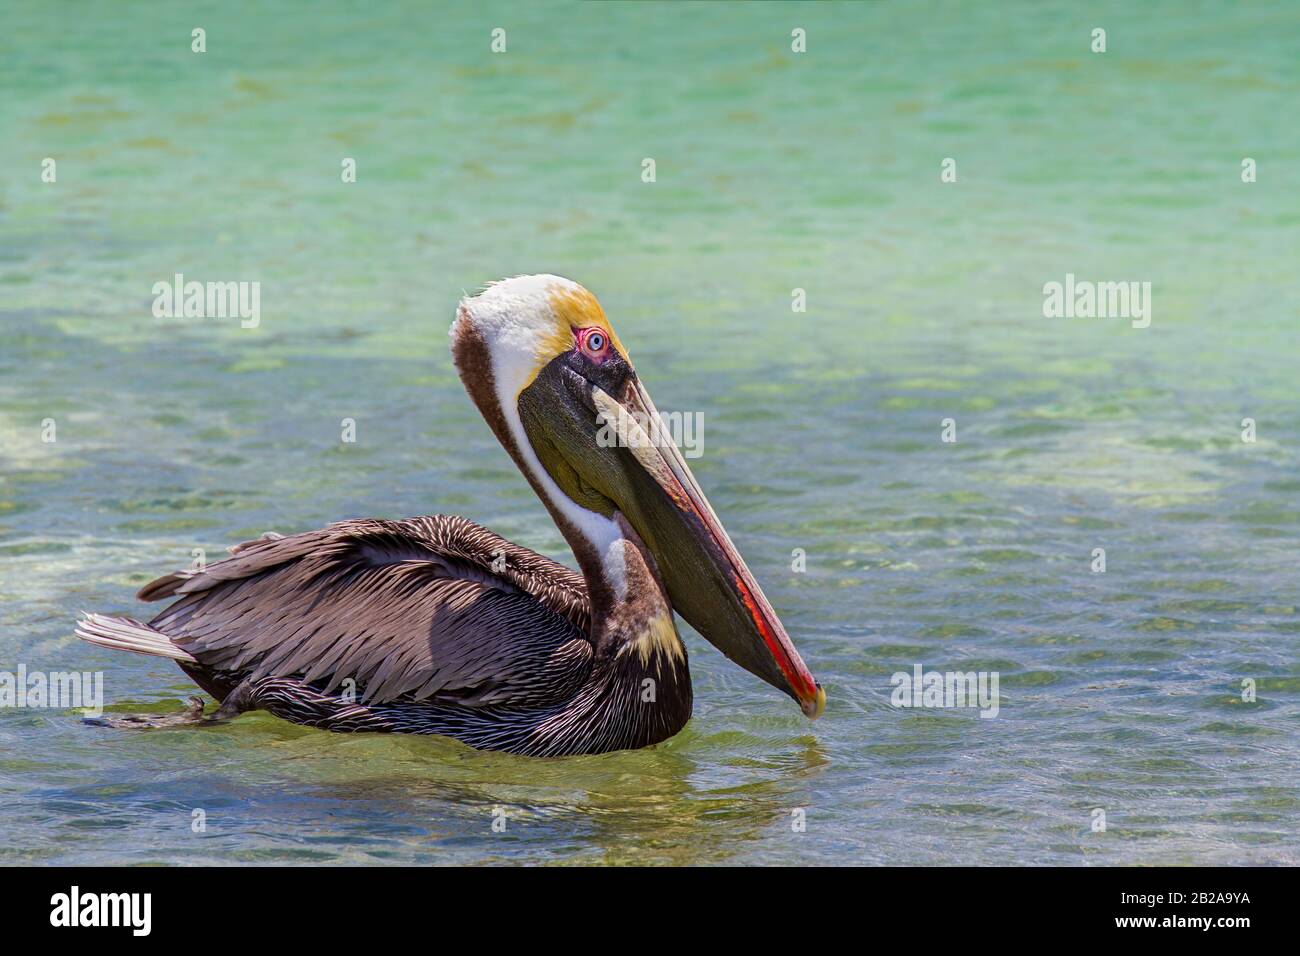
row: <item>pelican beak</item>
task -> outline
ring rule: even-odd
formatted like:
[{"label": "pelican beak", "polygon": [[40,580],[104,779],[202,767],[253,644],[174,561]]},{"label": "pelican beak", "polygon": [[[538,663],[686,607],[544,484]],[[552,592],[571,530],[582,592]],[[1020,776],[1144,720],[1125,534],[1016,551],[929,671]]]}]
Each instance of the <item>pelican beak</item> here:
[{"label": "pelican beak", "polygon": [[817,718],[825,707],[825,692],[814,679],[699,486],[630,364],[593,382],[580,365],[563,356],[553,360],[519,396],[519,408],[526,432],[550,474],[576,503],[609,516],[621,511],[653,554],[673,608],[707,640],[737,664],[794,698],[808,718]]}]

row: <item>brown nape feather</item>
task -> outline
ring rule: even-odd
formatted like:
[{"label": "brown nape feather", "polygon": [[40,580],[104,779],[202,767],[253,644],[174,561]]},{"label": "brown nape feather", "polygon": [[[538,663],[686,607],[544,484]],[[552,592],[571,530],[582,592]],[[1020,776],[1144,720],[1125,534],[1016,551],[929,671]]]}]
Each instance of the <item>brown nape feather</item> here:
[{"label": "brown nape feather", "polygon": [[592,603],[603,607],[613,604],[613,596],[601,575],[601,559],[592,544],[574,528],[563,511],[556,507],[529,467],[507,423],[498,399],[490,349],[473,325],[457,321],[452,348],[453,360],[468,394],[496,437],[545,506],[567,541],[585,575],[583,579],[589,590],[588,597]]}]

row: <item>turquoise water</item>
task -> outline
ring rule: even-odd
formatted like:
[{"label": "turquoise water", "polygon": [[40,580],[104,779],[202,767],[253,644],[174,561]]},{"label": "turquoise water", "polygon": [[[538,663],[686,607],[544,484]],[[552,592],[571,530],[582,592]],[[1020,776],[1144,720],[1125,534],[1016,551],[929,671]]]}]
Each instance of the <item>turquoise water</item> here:
[{"label": "turquoise water", "polygon": [[[1235,864],[1300,862],[1299,397],[1300,126],[1300,17],[1289,4],[917,5],[412,4],[376,13],[365,4],[161,6],[114,4],[63,9],[7,4],[0,68],[0,669],[101,670],[113,711],[176,711],[194,687],[167,662],[97,650],[71,637],[78,610],[141,613],[131,594],[144,581],[268,529],[292,533],[345,517],[460,512],[531,548],[569,560],[557,531],[468,402],[450,366],[445,335],[457,297],[500,275],[553,270],[596,291],[660,408],[703,413],[705,446],[695,472],[829,696],[816,724],[689,632],[696,716],[680,736],[653,750],[553,762],[484,754],[438,739],[331,736],[252,714],[223,727],[141,733],[84,726],[70,710],[0,709],[0,863],[414,862]],[[195,280],[261,281],[261,325],[153,318],[151,286],[180,272]],[[1151,327],[1118,318],[1044,319],[1042,285],[1066,276],[1153,283]],[[1000,713],[891,707],[891,673],[925,668],[1000,673]],[[808,53],[790,53],[792,28],[807,29]],[[193,27],[207,29],[207,53],[189,52]],[[342,418],[357,420],[357,443],[338,441]],[[1088,51],[1095,26],[1107,28],[1107,53]],[[340,182],[342,158],[357,159],[357,183]],[[488,51],[496,26],[507,29],[507,53]],[[955,418],[958,442],[940,442],[941,419]],[[1258,182],[1241,182],[1242,157],[1257,160]],[[939,182],[944,157],[957,160],[957,182]],[[57,160],[57,183],[40,182],[43,158]],[[807,312],[791,313],[791,289],[806,289]]]}]

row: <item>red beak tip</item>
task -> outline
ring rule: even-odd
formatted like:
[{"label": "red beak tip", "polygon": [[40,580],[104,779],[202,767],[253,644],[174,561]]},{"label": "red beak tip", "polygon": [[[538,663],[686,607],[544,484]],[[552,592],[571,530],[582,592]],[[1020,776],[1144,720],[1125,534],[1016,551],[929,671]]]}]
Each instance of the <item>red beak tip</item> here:
[{"label": "red beak tip", "polygon": [[812,697],[800,700],[802,712],[810,719],[815,720],[824,712],[826,700],[825,690],[817,683],[815,693]]}]

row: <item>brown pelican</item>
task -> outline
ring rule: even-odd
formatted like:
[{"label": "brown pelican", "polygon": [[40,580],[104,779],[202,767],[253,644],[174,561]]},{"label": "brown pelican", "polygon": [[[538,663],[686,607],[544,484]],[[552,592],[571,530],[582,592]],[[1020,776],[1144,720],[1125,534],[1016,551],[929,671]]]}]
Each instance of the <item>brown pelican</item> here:
[{"label": "brown pelican", "polygon": [[552,515],[577,559],[581,575],[457,516],[346,520],[300,535],[271,535],[233,547],[232,556],[201,569],[177,571],[143,587],[140,600],[177,599],[148,623],[91,613],[79,622],[77,634],[93,644],[172,659],[221,705],[214,720],[258,708],[297,723],[333,730],[442,734],[482,749],[551,756],[645,747],[677,734],[692,713],[692,694],[686,650],[674,623],[674,610],[734,662],[791,696],[811,719],[820,715],[826,699],[706,499],[659,416],[595,297],[579,284],[553,275],[505,279],[460,302],[451,331],[453,361],[470,397]]}]

